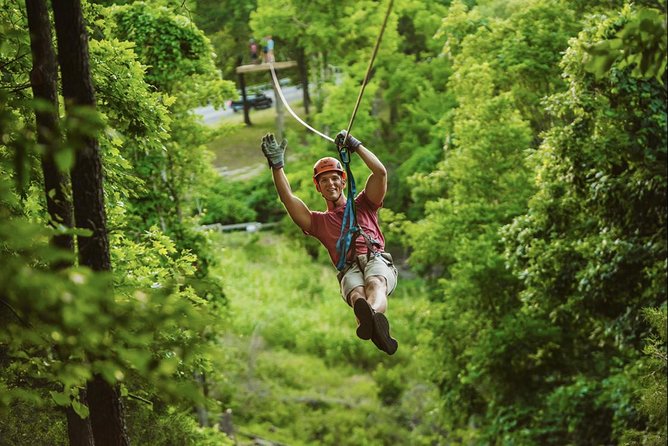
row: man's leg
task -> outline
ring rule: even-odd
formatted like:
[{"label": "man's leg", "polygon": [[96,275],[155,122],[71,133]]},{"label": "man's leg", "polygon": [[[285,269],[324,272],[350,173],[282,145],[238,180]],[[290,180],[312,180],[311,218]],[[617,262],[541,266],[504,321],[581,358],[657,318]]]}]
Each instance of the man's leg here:
[{"label": "man's leg", "polygon": [[365,285],[364,289],[367,301],[376,312],[385,313],[387,309],[387,282],[385,277],[381,276],[371,276],[365,278]]},{"label": "man's leg", "polygon": [[366,300],[365,290],[364,286],[358,286],[351,290],[348,295],[346,300],[351,307],[355,307],[354,306],[356,300],[361,298]]},{"label": "man's leg", "polygon": [[371,339],[373,331],[373,311],[371,307],[368,303],[365,295],[363,286],[360,286],[353,289],[348,296],[348,302],[353,308],[358,324],[356,331],[357,336],[362,339],[365,340]]},{"label": "man's leg", "polygon": [[374,324],[372,338],[373,343],[381,350],[390,355],[394,354],[398,347],[398,342],[390,335],[390,326],[389,322],[384,314],[386,312],[388,304],[388,294],[393,290],[396,285],[396,271],[391,264],[386,263],[385,260],[377,256],[371,259],[367,264],[365,271],[365,292],[367,299],[374,309],[373,320]]},{"label": "man's leg", "polygon": [[353,308],[357,321],[357,326],[356,333],[358,337],[364,340],[370,339],[372,335],[374,322],[373,319],[373,311],[367,302],[364,286],[364,276],[357,263],[353,263],[340,280],[341,290],[343,299],[349,306]]}]

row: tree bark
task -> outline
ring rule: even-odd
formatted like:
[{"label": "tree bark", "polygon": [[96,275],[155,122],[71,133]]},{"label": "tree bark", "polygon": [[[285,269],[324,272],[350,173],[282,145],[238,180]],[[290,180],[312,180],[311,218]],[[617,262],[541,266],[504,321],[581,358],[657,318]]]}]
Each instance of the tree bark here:
[{"label": "tree bark", "polygon": [[[60,133],[58,123],[57,68],[55,56],[52,45],[51,29],[47,7],[45,0],[26,0],[26,6],[33,62],[30,78],[34,97],[50,104],[49,111],[39,107],[35,112],[36,118],[37,141],[44,147],[41,163],[44,176],[44,185],[48,212],[53,224],[72,227],[72,206],[67,194],[68,183],[66,175],[60,172],[54,161],[54,155],[60,142]],[[53,241],[54,245],[73,252],[73,241],[71,235],[57,235]]]},{"label": "tree bark", "polygon": [[99,375],[95,375],[92,380],[88,382],[87,389],[87,396],[90,407],[92,427],[96,446],[129,446],[130,442],[126,432],[123,408],[120,397],[118,386],[112,386]]},{"label": "tree bark", "polygon": [[[93,446],[95,445],[90,418],[82,419],[74,410],[71,406],[66,409],[67,427],[69,442],[69,446]],[[80,390],[79,395],[80,401],[88,405],[86,394],[86,390]]]},{"label": "tree bark", "polygon": [[[110,271],[111,267],[106,226],[106,217],[104,208],[102,164],[97,139],[91,135],[76,135],[81,137],[82,145],[76,149],[75,163],[71,175],[73,194],[75,220],[77,227],[89,229],[94,233],[89,237],[78,237],[79,259],[82,264],[96,271]],[[82,106],[95,107],[95,95],[89,68],[87,37],[79,0],[52,0],[58,44],[58,59],[61,67],[63,94],[68,115],[75,107]]]},{"label": "tree bark", "polygon": [[[98,142],[94,135],[77,135],[81,143],[76,152],[75,162],[71,175],[74,209],[74,216],[77,227],[89,229],[93,234],[88,237],[78,236],[78,255],[80,264],[90,267],[93,271],[111,271],[111,266],[104,205],[102,165]],[[67,113],[71,114],[73,108],[81,106],[95,107],[95,94],[89,67],[88,39],[83,17],[80,0],[52,0],[58,46],[58,59],[61,69],[63,93]],[[97,446],[124,446],[130,444],[126,431],[122,405],[117,385],[112,385],[96,374],[87,384],[87,391],[93,435]]]},{"label": "tree bark", "polygon": [[[51,25],[45,0],[26,0],[26,6],[33,64],[30,77],[33,95],[37,99],[41,99],[50,105],[49,109],[39,108],[35,110],[36,120],[37,141],[44,149],[41,160],[48,214],[54,226],[60,225],[72,228],[72,205],[67,195],[68,179],[57,167],[54,158],[60,139],[58,120],[57,64],[52,44]],[[89,417],[83,420],[71,407],[65,409],[68,429],[69,445],[74,446],[94,446],[94,441]],[[67,234],[53,236],[52,245],[73,252],[74,248],[72,235]],[[63,261],[53,265],[54,269],[61,269],[70,265]],[[85,392],[80,398],[85,405]]]}]

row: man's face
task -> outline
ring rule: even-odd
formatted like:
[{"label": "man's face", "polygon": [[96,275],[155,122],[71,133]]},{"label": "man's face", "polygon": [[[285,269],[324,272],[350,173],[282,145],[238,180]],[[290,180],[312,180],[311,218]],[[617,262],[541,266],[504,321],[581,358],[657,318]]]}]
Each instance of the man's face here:
[{"label": "man's face", "polygon": [[317,178],[318,190],[326,200],[335,202],[339,199],[345,186],[345,182],[342,177],[338,172],[327,172],[320,174]]}]

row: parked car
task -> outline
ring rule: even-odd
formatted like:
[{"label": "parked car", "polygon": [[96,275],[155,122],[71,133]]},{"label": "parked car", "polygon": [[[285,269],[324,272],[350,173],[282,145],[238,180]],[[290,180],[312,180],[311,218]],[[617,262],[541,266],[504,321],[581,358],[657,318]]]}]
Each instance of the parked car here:
[{"label": "parked car", "polygon": [[[249,106],[249,108],[253,108],[258,110],[263,109],[270,108],[273,102],[272,99],[260,92],[261,93],[251,93],[246,95],[246,99]],[[244,106],[242,97],[241,99],[235,101],[231,101],[230,106],[235,113],[240,110],[243,110]]]}]

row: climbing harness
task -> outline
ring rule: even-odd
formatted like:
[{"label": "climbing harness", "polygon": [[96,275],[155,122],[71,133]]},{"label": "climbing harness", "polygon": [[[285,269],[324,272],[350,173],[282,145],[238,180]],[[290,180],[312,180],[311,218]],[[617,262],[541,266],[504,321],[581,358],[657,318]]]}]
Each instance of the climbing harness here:
[{"label": "climbing harness", "polygon": [[354,176],[350,167],[351,153],[346,144],[367,84],[370,76],[374,61],[380,45],[394,1],[390,0],[385,16],[370,59],[346,132],[346,136],[340,145],[330,137],[318,131],[306,123],[297,116],[288,104],[283,94],[274,69],[273,63],[270,63],[270,69],[275,88],[282,102],[291,115],[299,122],[308,129],[325,139],[336,144],[339,157],[344,168],[349,186],[347,195],[347,199],[342,222],[340,235],[336,245],[338,257],[338,261],[336,266],[339,271],[343,270],[349,262],[350,253],[353,253],[352,258],[356,258],[354,241],[360,236],[364,237],[367,248],[367,257],[375,253],[374,246],[381,246],[378,242],[370,238],[358,225],[355,203],[356,187]]},{"label": "climbing harness", "polygon": [[349,165],[349,151],[344,152],[340,152],[348,180],[349,188],[341,226],[340,235],[336,244],[338,259],[336,267],[341,272],[346,266],[346,265],[357,258],[354,242],[358,237],[362,236],[367,246],[367,258],[376,253],[376,248],[381,246],[379,242],[373,239],[361,229],[357,222],[356,208],[354,203],[356,192],[356,187],[355,180]]},{"label": "climbing harness", "polygon": [[357,239],[361,230],[357,223],[356,208],[354,204],[354,200],[356,195],[356,183],[350,167],[350,153],[346,148],[337,148],[339,151],[339,155],[345,170],[349,186],[347,195],[347,199],[344,211],[340,234],[336,245],[338,257],[338,261],[336,267],[340,271],[344,268],[347,262],[351,245],[354,247],[353,241]]}]

